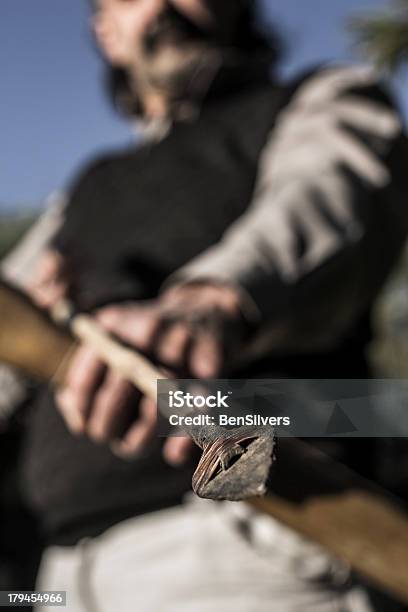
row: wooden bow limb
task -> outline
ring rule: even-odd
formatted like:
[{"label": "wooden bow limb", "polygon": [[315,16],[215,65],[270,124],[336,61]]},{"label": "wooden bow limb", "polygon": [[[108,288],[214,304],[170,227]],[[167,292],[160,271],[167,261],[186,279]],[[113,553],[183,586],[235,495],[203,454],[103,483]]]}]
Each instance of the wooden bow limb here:
[{"label": "wooden bow limb", "polygon": [[[384,491],[299,440],[281,439],[278,444],[278,458],[273,467],[267,495],[262,498],[251,498],[248,503],[257,510],[275,518],[345,560],[354,569],[374,584],[408,603],[408,519],[397,501]],[[0,361],[5,361],[42,380],[55,380],[62,384],[75,343],[73,335],[92,346],[103,360],[132,382],[150,397],[156,398],[156,380],[164,376],[142,355],[121,345],[102,330],[87,316],[76,317],[71,323],[72,335],[55,325],[44,313],[33,306],[26,297],[0,282]],[[270,470],[274,445],[272,439],[254,438],[249,446],[243,445],[239,460],[229,466],[223,460],[222,454],[230,455],[219,438],[204,437],[205,451],[200,462],[202,470],[195,474],[196,491],[201,495],[213,499],[243,499],[252,491],[258,494],[265,488],[264,480]],[[241,464],[245,480],[236,468]]]},{"label": "wooden bow limb", "polygon": [[369,583],[408,604],[408,515],[403,503],[381,487],[365,479],[344,465],[337,462],[310,445],[297,439],[286,438],[278,440],[276,453],[277,457],[268,486],[268,494],[262,498],[249,500],[250,504],[259,511],[267,514],[309,539],[316,542],[347,563]]}]

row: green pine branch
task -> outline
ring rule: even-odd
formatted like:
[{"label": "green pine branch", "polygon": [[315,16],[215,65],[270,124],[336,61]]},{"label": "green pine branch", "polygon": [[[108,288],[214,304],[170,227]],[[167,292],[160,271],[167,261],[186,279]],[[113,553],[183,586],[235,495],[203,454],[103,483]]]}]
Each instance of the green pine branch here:
[{"label": "green pine branch", "polygon": [[403,63],[408,62],[408,0],[398,0],[391,6],[389,11],[369,17],[352,18],[350,25],[364,54],[370,59],[374,61],[379,68],[392,72],[400,68]]}]

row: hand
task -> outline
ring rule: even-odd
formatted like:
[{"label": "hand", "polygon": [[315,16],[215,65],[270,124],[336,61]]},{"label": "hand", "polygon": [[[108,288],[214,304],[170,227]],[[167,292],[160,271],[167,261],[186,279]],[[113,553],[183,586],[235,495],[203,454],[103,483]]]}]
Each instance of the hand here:
[{"label": "hand", "polygon": [[98,318],[106,329],[158,361],[165,366],[185,375],[200,378],[213,378],[219,375],[235,354],[237,346],[241,343],[246,330],[245,322],[241,315],[239,290],[225,285],[191,283],[169,289],[156,301],[146,305],[134,304],[108,307],[101,311]]},{"label": "hand", "polygon": [[[141,397],[137,389],[105,366],[88,347],[82,346],[77,351],[67,376],[66,385],[56,396],[57,406],[72,434],[77,435],[86,435],[96,443],[109,443],[113,452],[124,460],[136,457],[144,452],[156,434],[157,412],[156,403],[147,397]],[[174,437],[166,441],[163,450],[164,457],[170,464],[179,465],[187,460],[194,445],[191,439],[186,437]],[[121,431],[125,420],[132,414],[137,414],[137,418],[125,432]]]},{"label": "hand", "polygon": [[[239,292],[229,287],[205,284],[192,284],[170,289],[157,300],[146,304],[131,304],[108,307],[99,312],[97,318],[104,328],[138,349],[156,358],[164,365],[178,371],[184,370],[199,378],[215,377],[221,372],[231,350],[243,336],[245,328],[240,312]],[[78,350],[68,374],[65,387],[58,395],[57,400],[59,408],[73,434],[85,433],[98,442],[111,442],[115,451],[122,455],[134,455],[142,452],[155,434],[157,408],[154,402],[146,398],[140,400],[138,419],[119,440],[118,425],[123,419],[123,413],[129,408],[129,401],[136,405],[135,390],[131,385],[106,368],[87,347],[83,346]],[[164,448],[165,458],[172,463],[182,463],[187,458],[193,444],[189,438],[170,438]]]},{"label": "hand", "polygon": [[65,261],[62,256],[55,250],[51,249],[47,249],[40,259],[35,270],[31,281],[26,288],[27,293],[38,306],[49,309],[56,305],[58,302],[66,297],[68,293],[68,278]]}]

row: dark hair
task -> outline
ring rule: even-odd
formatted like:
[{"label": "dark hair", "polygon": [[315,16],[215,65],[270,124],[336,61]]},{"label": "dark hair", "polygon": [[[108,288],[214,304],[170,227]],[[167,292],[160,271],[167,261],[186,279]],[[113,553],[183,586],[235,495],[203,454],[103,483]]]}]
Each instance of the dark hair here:
[{"label": "dark hair", "polygon": [[[255,0],[234,0],[242,2],[242,10],[235,29],[233,41],[229,44],[229,48],[233,49],[237,57],[246,63],[263,64],[266,72],[272,70],[276,65],[282,54],[282,43],[276,32],[271,32],[267,35],[261,31],[256,22]],[[143,114],[140,104],[132,90],[128,74],[125,70],[107,65],[106,84],[109,96],[116,110],[126,116],[135,116]],[[217,3],[221,0],[213,0]]]}]

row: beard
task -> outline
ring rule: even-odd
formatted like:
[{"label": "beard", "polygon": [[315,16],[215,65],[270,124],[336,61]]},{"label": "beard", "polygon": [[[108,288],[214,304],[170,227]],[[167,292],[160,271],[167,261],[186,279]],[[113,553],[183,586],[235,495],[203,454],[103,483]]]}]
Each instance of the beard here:
[{"label": "beard", "polygon": [[148,56],[152,56],[160,52],[161,48],[175,45],[182,46],[186,44],[191,45],[195,44],[200,45],[209,41],[212,37],[212,32],[202,28],[186,16],[171,5],[168,5],[150,26],[144,36],[143,45],[144,53]]},{"label": "beard", "polygon": [[139,68],[142,70],[144,79],[151,87],[164,91],[174,97],[182,97],[191,82],[201,71],[205,72],[219,61],[220,50],[212,30],[202,28],[172,6],[168,6],[151,25],[145,35],[142,46],[142,54]]},{"label": "beard", "polygon": [[245,13],[245,9],[254,0],[206,0],[212,19],[211,24],[200,25],[191,20],[188,16],[169,3],[146,31],[138,57],[139,61],[139,82],[143,81],[145,85],[164,93],[171,99],[183,98],[191,89],[192,83],[209,82],[225,59],[233,57],[238,53],[236,49],[239,25]]}]

